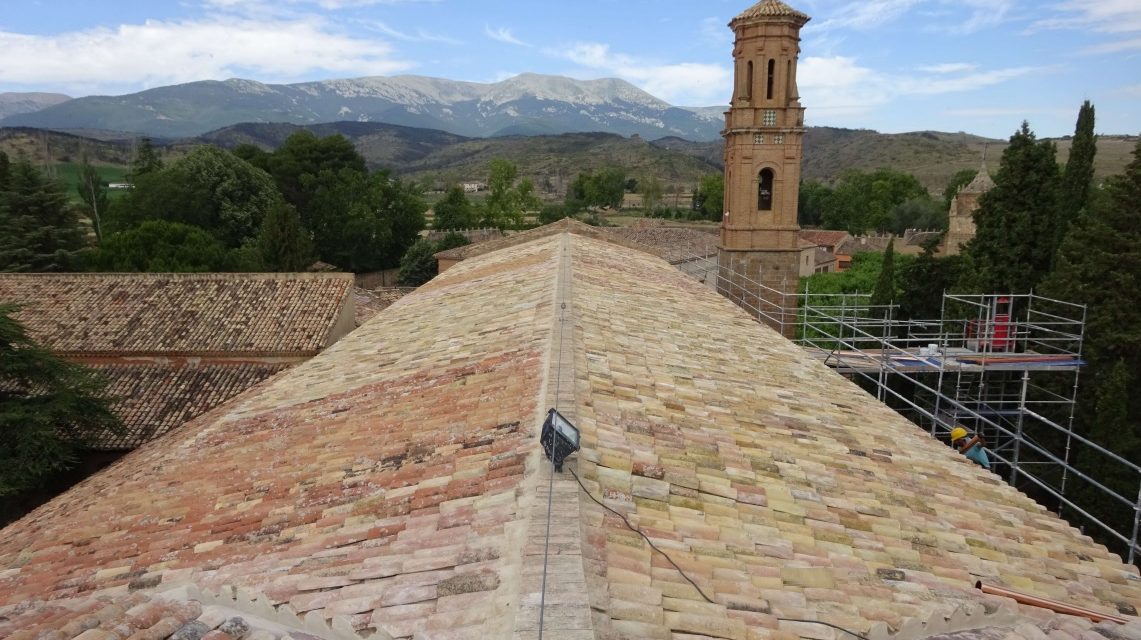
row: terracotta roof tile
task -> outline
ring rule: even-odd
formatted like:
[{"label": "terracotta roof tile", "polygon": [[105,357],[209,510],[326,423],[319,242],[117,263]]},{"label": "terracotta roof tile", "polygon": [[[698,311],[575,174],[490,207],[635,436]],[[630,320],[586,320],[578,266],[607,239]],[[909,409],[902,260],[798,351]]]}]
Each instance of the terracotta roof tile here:
[{"label": "terracotta roof tile", "polygon": [[778,0],[762,0],[756,4],[740,14],[732,21],[731,25],[763,20],[767,18],[790,18],[802,26],[810,20],[809,16]]},{"label": "terracotta roof tile", "polygon": [[264,354],[299,353],[312,354],[326,346],[349,296],[352,274],[0,274],[0,300],[19,303],[24,307],[17,315],[35,339],[62,355],[230,353]]},{"label": "terracotta roof tile", "polygon": [[124,424],[122,432],[99,435],[90,446],[102,450],[132,449],[167,432],[224,403],[231,398],[288,367],[285,363],[255,363],[233,362],[211,363],[97,363],[92,366],[108,379],[108,396],[115,399],[112,409]]},{"label": "terracotta roof tile", "polygon": [[719,238],[717,234],[697,229],[676,227],[655,226],[608,229],[611,234],[657,250],[662,257],[672,263],[717,255]]},{"label": "terracotta roof tile", "polygon": [[[153,637],[166,637],[180,625],[212,625],[219,605],[278,624],[254,626],[266,638],[295,630],[324,637],[534,637],[543,564],[557,576],[548,587],[547,625],[562,624],[566,637],[841,638],[834,628],[777,618],[825,621],[884,638],[890,625],[907,638],[997,628],[962,640],[1008,637],[1103,640],[1138,631],[1137,623],[1109,630],[982,595],[971,587],[976,577],[1112,613],[1118,603],[1141,602],[1138,571],[1007,485],[972,464],[657,257],[579,235],[560,234],[463,261],[326,351],[135,452],[4,530],[0,540],[0,636],[58,629],[65,640],[105,628],[95,612],[110,606],[123,610],[160,601],[201,608],[201,613],[148,615]],[[715,601],[710,605],[673,565],[612,514],[600,508],[565,474],[549,477],[536,434],[550,399],[559,397],[582,433],[582,450],[567,463],[594,496],[638,526]],[[549,515],[557,555],[542,555],[543,523]],[[183,584],[182,597],[162,595]]]}]

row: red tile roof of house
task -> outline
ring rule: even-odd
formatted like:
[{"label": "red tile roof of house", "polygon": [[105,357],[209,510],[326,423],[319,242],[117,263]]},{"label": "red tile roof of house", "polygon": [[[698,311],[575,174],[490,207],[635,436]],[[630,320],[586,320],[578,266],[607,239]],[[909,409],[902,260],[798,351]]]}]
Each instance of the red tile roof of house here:
[{"label": "red tile roof of house", "polygon": [[[1096,640],[1141,632],[1137,623],[1112,632],[975,591],[979,579],[1105,611],[1141,602],[1139,572],[1048,511],[940,443],[725,300],[652,255],[566,232],[463,261],[319,355],[129,456],[4,530],[0,540],[0,634],[29,639],[54,629],[54,638],[167,637],[179,626],[223,640],[220,608],[254,618],[261,637],[532,638],[542,612],[547,635],[564,638],[842,638],[835,628],[784,619],[819,620],[878,638],[910,639],[966,628],[994,627],[1002,638]],[[554,476],[541,453],[537,432],[547,408],[556,405],[580,428],[582,449]],[[594,499],[603,502],[650,538],[685,575]]]},{"label": "red tile roof of house", "polygon": [[313,354],[330,343],[334,327],[351,295],[352,274],[313,273],[309,274],[0,274],[0,300],[24,306],[16,315],[37,341],[60,355],[177,354]]},{"label": "red tile roof of house", "polygon": [[799,238],[819,246],[829,247],[834,248],[845,240],[849,236],[848,232],[840,230],[831,230],[803,229],[799,231]]},{"label": "red tile roof of house", "polygon": [[98,435],[90,446],[100,450],[121,450],[132,449],[171,430],[224,403],[238,394],[287,368],[286,363],[229,362],[206,363],[192,362],[170,363],[119,363],[97,363],[92,366],[108,380],[107,394],[113,399],[112,407],[123,423],[123,431]]}]

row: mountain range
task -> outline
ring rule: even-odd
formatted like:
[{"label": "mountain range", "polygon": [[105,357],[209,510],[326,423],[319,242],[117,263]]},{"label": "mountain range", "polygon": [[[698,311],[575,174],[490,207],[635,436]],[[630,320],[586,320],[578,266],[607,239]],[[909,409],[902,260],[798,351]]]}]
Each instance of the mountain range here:
[{"label": "mountain range", "polygon": [[697,141],[716,140],[723,125],[722,107],[681,108],[673,106],[620,79],[606,79],[582,81],[560,76],[522,74],[497,83],[474,83],[418,76],[373,77],[288,84],[266,84],[250,80],[204,81],[161,87],[121,96],[90,96],[47,104],[37,110],[0,111],[0,126],[45,128],[65,131],[86,130],[117,131],[162,138],[192,137],[239,123],[285,123],[307,125],[340,121],[375,122],[438,130],[469,137],[599,132],[653,139],[671,136]]},{"label": "mountain range", "polygon": [[23,114],[36,112],[49,107],[57,105],[73,99],[68,95],[53,93],[5,92],[0,94],[0,119]]}]

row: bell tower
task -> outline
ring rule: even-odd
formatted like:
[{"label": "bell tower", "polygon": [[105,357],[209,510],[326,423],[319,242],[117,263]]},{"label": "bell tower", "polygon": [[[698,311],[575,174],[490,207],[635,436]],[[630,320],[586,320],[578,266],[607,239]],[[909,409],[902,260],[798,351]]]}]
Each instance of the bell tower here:
[{"label": "bell tower", "polygon": [[800,104],[796,78],[801,29],[811,18],[778,0],[763,0],[733,19],[729,25],[735,35],[734,56],[735,84],[725,129],[725,212],[720,233],[718,290],[770,325],[792,337],[795,330],[796,296],[800,267],[799,228],[797,218],[805,110]]}]

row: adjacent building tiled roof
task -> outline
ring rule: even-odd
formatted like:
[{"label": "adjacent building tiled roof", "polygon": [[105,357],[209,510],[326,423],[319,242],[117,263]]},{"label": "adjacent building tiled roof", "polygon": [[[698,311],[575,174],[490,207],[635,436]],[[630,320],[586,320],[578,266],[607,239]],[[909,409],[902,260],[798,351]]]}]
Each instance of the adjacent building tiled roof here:
[{"label": "adjacent building tiled roof", "polygon": [[396,287],[379,288],[370,290],[354,287],[353,294],[355,306],[355,319],[357,327],[362,325],[406,295],[415,290],[414,288]]},{"label": "adjacent building tiled roof", "polygon": [[839,230],[829,230],[803,229],[799,231],[800,239],[805,240],[819,246],[830,247],[836,247],[849,237],[848,231]]},{"label": "adjacent building tiled roof", "polygon": [[731,22],[731,26],[747,22],[759,21],[769,18],[791,18],[802,26],[810,20],[809,16],[778,0],[762,0],[753,6],[740,14]]},{"label": "adjacent building tiled roof", "polygon": [[108,380],[107,394],[113,399],[112,408],[124,425],[120,432],[99,434],[91,444],[92,448],[103,450],[119,450],[132,449],[171,430],[224,403],[238,394],[288,367],[282,363],[221,362],[217,363],[105,363],[92,365]]},{"label": "adjacent building tiled roof", "polygon": [[[0,636],[105,639],[145,631],[140,637],[202,637],[224,640],[219,606],[261,619],[258,637],[536,638],[541,603],[548,635],[563,638],[842,638],[832,627],[782,619],[818,620],[884,639],[890,629],[909,640],[939,631],[986,628],[976,639],[1118,640],[1141,631],[1137,623],[1111,631],[979,593],[972,585],[980,580],[1109,612],[1141,602],[1139,572],[1045,509],[930,436],[723,299],[653,255],[576,234],[561,233],[463,261],[319,355],[135,452],[4,530],[0,540]],[[557,404],[581,429],[582,449],[554,476],[540,452],[538,431],[547,407]],[[594,499],[603,502],[655,542],[669,560]],[[164,615],[167,601],[191,607]]]},{"label": "adjacent building tiled roof", "polygon": [[594,227],[570,218],[564,218],[563,220],[517,233],[498,239],[466,245],[437,253],[434,257],[438,260],[462,260],[569,231],[579,235],[603,240],[659,255],[659,251],[653,247],[642,245],[615,234],[615,229]]},{"label": "adjacent building tiled roof", "polygon": [[717,234],[698,229],[678,227],[655,226],[607,229],[610,233],[638,244],[656,249],[661,256],[673,263],[699,258],[705,258],[717,255],[719,238]]},{"label": "adjacent building tiled roof", "polygon": [[333,330],[350,298],[352,274],[306,274],[0,274],[0,300],[19,303],[24,308],[16,315],[37,341],[60,355],[155,354],[313,354],[333,341]]}]

